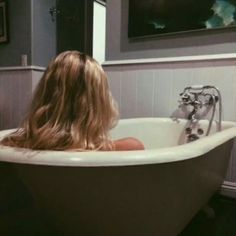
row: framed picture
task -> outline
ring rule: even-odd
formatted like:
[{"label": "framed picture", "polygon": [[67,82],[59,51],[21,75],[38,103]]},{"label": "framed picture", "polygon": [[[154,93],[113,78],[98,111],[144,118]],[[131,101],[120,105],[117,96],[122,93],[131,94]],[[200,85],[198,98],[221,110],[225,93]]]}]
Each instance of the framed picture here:
[{"label": "framed picture", "polygon": [[3,43],[8,41],[8,37],[7,20],[7,14],[6,1],[0,1],[0,43]]},{"label": "framed picture", "polygon": [[152,36],[181,33],[186,32],[195,31],[236,27],[236,0],[129,0],[128,32],[129,38]]}]

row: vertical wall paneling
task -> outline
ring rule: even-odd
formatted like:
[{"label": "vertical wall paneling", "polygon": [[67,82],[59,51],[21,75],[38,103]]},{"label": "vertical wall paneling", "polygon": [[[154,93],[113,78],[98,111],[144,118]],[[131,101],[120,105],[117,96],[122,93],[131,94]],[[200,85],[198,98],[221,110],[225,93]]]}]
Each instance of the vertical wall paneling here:
[{"label": "vertical wall paneling", "polygon": [[170,67],[165,67],[163,68],[158,68],[155,72],[155,82],[156,80],[155,87],[155,92],[154,98],[155,96],[154,109],[154,116],[162,117],[166,116],[170,116],[172,112],[170,108],[171,103],[172,87],[173,76],[173,72]]},{"label": "vertical wall paneling", "polygon": [[137,112],[137,116],[143,117],[152,116],[153,116],[154,100],[154,70],[150,70],[146,72],[144,71],[137,71]]},{"label": "vertical wall paneling", "polygon": [[[110,73],[109,72],[108,70],[107,74],[110,88],[112,92],[112,95],[119,105],[120,107],[121,103],[121,77],[120,79],[121,73],[118,71],[114,71]],[[112,79],[109,78],[112,77]]]},{"label": "vertical wall paneling", "polygon": [[29,103],[32,97],[32,93],[41,76],[44,71],[39,71],[31,69],[21,69],[20,70],[14,69],[16,70],[0,70],[0,130],[14,128],[18,127],[24,116],[28,108]]},{"label": "vertical wall paneling", "polygon": [[32,93],[33,93],[37,85],[43,74],[43,71],[32,71],[32,88],[31,89]]},{"label": "vertical wall paneling", "polygon": [[123,118],[127,118],[131,116],[137,117],[137,72],[134,70],[130,70],[132,71],[126,71],[126,74],[122,73],[121,80],[121,103],[120,110],[122,119]]}]

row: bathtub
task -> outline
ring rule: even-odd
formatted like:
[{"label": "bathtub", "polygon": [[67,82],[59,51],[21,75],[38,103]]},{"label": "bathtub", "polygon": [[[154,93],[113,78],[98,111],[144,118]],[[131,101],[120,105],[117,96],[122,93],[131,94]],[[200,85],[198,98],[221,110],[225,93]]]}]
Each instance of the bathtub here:
[{"label": "bathtub", "polygon": [[[88,152],[36,151],[24,149],[5,147],[0,147],[0,163],[16,170],[18,174],[30,191],[44,216],[56,231],[56,235],[105,236],[176,236],[181,232],[194,216],[207,202],[212,195],[220,188],[226,173],[234,138],[236,134],[236,122],[223,122],[222,131],[217,133],[214,125],[210,136],[202,138],[191,143],[185,143],[184,131],[188,124],[186,120],[173,120],[169,118],[138,118],[121,120],[116,128],[112,131],[112,135],[115,139],[129,136],[133,136],[143,141],[147,150],[112,152]],[[206,130],[208,121],[201,121],[200,126]],[[11,130],[0,131],[0,138],[7,134]]]}]

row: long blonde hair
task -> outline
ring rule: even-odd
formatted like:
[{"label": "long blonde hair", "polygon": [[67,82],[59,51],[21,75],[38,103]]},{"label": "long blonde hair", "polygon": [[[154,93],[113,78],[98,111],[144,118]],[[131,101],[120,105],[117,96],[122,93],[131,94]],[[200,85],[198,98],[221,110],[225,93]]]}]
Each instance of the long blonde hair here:
[{"label": "long blonde hair", "polygon": [[101,66],[92,58],[84,54],[77,51],[67,51],[58,55],[49,65],[41,79],[35,91],[29,111],[21,126],[17,131],[6,137],[1,142],[3,145],[35,149],[56,150],[66,150],[70,149],[85,150],[111,150],[113,147],[112,142],[109,136],[109,130],[116,124],[118,117],[118,113],[116,104],[110,92],[107,78]]}]

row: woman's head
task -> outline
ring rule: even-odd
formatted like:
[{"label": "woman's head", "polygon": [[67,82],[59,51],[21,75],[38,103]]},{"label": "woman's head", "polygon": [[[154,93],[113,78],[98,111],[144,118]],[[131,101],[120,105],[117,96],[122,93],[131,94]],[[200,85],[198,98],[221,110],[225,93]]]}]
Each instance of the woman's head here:
[{"label": "woman's head", "polygon": [[95,60],[88,56],[77,51],[67,51],[58,55],[49,65],[37,87],[34,95],[30,109],[21,129],[15,135],[11,137],[12,141],[14,137],[20,133],[24,140],[18,138],[22,145],[21,146],[36,149],[53,149],[57,150],[72,149],[90,150],[97,149],[111,149],[111,143],[108,136],[108,132],[116,123],[118,114],[116,106],[110,93],[107,78],[101,66]]}]

